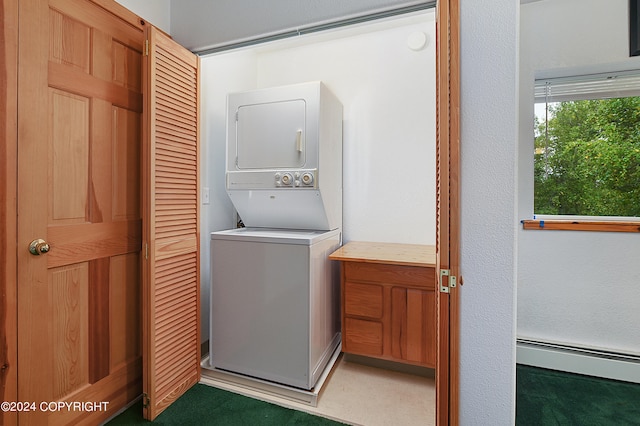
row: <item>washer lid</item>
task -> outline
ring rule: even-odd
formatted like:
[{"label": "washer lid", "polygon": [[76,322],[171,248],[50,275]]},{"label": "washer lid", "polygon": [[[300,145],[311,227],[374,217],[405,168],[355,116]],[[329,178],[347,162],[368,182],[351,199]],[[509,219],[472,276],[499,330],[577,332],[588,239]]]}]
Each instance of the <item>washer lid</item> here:
[{"label": "washer lid", "polygon": [[304,245],[310,245],[322,240],[333,237],[340,234],[340,229],[329,231],[307,230],[278,229],[276,228],[238,228],[230,230],[220,231],[211,233],[211,240],[249,241],[263,243],[291,244]]}]

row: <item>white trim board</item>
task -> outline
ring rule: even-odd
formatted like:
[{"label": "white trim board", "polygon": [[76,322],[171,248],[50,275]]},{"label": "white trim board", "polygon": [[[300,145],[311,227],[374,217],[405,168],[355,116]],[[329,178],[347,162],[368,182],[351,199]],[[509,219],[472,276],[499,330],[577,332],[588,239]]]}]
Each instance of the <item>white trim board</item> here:
[{"label": "white trim board", "polygon": [[330,374],[333,367],[341,353],[341,342],[339,342],[315,386],[312,390],[304,390],[238,374],[218,369],[211,367],[208,354],[201,362],[201,383],[265,401],[283,405],[280,401],[285,400],[316,407],[321,389]]},{"label": "white trim board", "polygon": [[569,346],[563,347],[556,344],[547,344],[543,342],[538,342],[518,340],[516,347],[516,362],[520,364],[580,374],[636,383],[640,383],[640,360],[635,357],[622,357],[617,354],[598,353]]}]

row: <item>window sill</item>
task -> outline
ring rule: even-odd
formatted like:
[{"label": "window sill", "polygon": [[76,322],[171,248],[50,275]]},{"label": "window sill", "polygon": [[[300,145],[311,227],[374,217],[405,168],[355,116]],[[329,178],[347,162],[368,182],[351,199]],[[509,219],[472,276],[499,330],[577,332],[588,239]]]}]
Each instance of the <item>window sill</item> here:
[{"label": "window sill", "polygon": [[640,233],[640,221],[593,221],[571,220],[557,220],[522,220],[523,229],[528,230],[557,230],[580,231],[615,232],[631,232]]}]

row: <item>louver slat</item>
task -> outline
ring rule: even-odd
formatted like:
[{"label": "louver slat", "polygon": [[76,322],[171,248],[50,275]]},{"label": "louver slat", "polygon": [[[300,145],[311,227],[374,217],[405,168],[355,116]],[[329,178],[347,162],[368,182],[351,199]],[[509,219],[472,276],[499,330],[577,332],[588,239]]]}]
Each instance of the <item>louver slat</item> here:
[{"label": "louver slat", "polygon": [[143,238],[149,249],[144,269],[144,354],[145,358],[144,377],[144,391],[149,399],[144,411],[145,418],[152,420],[200,379],[199,310],[199,209],[198,205],[199,183],[199,130],[198,111],[199,59],[151,27],[146,31],[150,46],[145,69],[145,168],[145,230]]}]

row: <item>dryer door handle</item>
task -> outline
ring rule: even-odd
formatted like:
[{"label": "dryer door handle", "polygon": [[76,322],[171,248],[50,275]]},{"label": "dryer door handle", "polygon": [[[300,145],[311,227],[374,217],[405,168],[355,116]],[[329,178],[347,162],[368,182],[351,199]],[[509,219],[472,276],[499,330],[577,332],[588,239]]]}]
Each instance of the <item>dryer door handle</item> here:
[{"label": "dryer door handle", "polygon": [[302,153],[303,149],[302,148],[302,130],[298,130],[296,134],[296,150],[300,153]]}]

